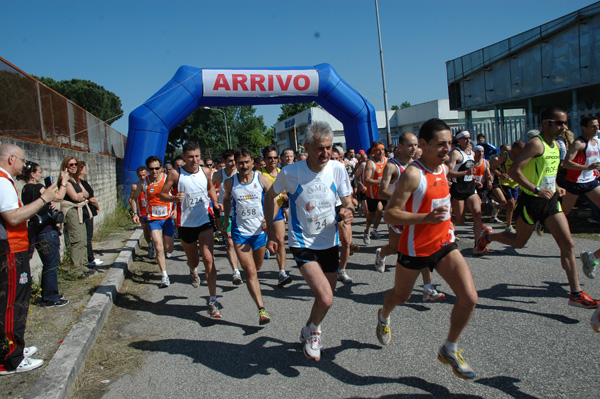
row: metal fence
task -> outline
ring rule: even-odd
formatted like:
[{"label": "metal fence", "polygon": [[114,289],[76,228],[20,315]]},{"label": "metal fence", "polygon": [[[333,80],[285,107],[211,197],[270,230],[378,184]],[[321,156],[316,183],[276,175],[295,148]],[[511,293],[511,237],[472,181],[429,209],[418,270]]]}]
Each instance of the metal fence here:
[{"label": "metal fence", "polygon": [[0,57],[0,135],[7,135],[30,141],[36,141],[63,147],[122,158],[125,150],[126,136],[116,130],[109,125],[23,72]]},{"label": "metal fence", "polygon": [[492,121],[476,122],[470,125],[466,125],[452,126],[452,132],[454,136],[459,130],[464,129],[468,130],[471,134],[473,141],[479,133],[484,134],[487,142],[498,147],[505,143],[511,145],[517,140],[527,141],[527,133],[529,130],[525,118],[521,119],[516,119],[506,120],[502,123],[497,124]]}]

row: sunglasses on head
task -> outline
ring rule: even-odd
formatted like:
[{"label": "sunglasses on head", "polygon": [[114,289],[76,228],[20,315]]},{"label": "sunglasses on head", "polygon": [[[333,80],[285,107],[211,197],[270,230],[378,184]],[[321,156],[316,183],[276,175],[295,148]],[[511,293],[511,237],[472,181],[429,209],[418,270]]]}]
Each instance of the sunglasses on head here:
[{"label": "sunglasses on head", "polygon": [[558,126],[559,127],[567,124],[567,122],[560,120],[547,119],[547,121],[555,123],[557,127]]}]

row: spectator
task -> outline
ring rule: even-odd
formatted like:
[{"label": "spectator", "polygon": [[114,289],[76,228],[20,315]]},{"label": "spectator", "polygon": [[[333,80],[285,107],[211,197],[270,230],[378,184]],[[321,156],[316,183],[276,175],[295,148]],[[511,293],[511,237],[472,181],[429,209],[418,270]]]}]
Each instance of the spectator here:
[{"label": "spectator", "polygon": [[61,202],[61,209],[65,215],[65,241],[67,246],[70,246],[70,252],[73,265],[71,272],[75,274],[78,278],[85,278],[95,273],[93,269],[87,268],[87,246],[86,229],[83,216],[83,208],[87,206],[87,201],[89,194],[81,184],[77,173],[78,167],[78,163],[76,157],[68,156],[63,159],[61,166],[61,170],[67,169],[69,176],[68,180],[65,182],[61,180],[59,184],[67,184],[67,191],[64,198]]},{"label": "spectator", "polygon": [[498,148],[486,142],[486,138],[484,134],[481,133],[477,135],[477,145],[479,145],[483,147],[484,151],[484,156],[485,160],[489,161],[494,154],[498,154],[499,151]]},{"label": "spectator", "polygon": [[83,208],[84,222],[86,227],[87,245],[87,253],[88,267],[92,268],[103,264],[103,261],[95,257],[93,252],[92,241],[94,230],[94,226],[93,217],[97,216],[100,209],[97,199],[95,198],[93,189],[87,181],[83,180],[87,174],[87,166],[85,161],[78,161],[78,175],[81,183],[89,195],[87,200],[88,206]]},{"label": "spectator", "polygon": [[[61,233],[58,224],[64,221],[64,215],[51,204],[48,204],[29,220],[28,224],[29,242],[29,260],[33,255],[33,250],[36,249],[43,264],[41,278],[42,302],[45,307],[61,307],[66,305],[70,302],[63,298],[59,292],[58,283],[58,269],[60,262],[60,237]],[[22,190],[22,201],[25,206],[39,199],[46,188],[42,183],[42,170],[39,164],[28,161],[23,169],[23,173],[19,178],[23,179],[26,183]],[[62,184],[52,201],[56,202],[62,200],[66,192],[66,184]],[[68,173],[65,169],[61,174],[63,180],[68,180]]]}]

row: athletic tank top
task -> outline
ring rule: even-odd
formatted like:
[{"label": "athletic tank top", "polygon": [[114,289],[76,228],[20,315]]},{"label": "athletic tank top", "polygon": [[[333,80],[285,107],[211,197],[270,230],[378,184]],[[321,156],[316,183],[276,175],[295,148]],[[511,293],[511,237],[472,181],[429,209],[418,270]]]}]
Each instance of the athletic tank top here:
[{"label": "athletic tank top", "polygon": [[[269,173],[265,167],[264,167],[262,168],[261,169],[261,173],[266,176],[269,180],[272,185],[275,180],[276,180],[277,176],[273,176]],[[277,197],[277,203],[279,207],[281,207],[283,203],[283,198],[282,200],[281,195],[280,193]],[[278,167],[276,167],[278,173],[278,175],[281,169]]]},{"label": "athletic tank top", "polygon": [[146,217],[147,215],[147,202],[146,198],[145,193],[143,190],[137,200],[137,206],[140,218],[141,217]]},{"label": "athletic tank top", "polygon": [[[578,152],[572,162],[582,165],[590,165],[597,162],[600,162],[600,153],[599,155],[600,141],[597,137],[593,137],[590,141],[586,141],[582,136],[576,139],[586,144],[584,150]],[[587,183],[597,179],[593,170],[579,170],[567,169],[566,179],[571,182],[576,183]]]},{"label": "athletic tank top", "polygon": [[143,189],[147,202],[147,214],[148,220],[161,220],[168,219],[172,210],[172,203],[160,200],[160,194],[167,178],[166,174],[163,173],[161,178],[156,182],[150,182],[149,177],[146,177],[144,184]]},{"label": "athletic tank top", "polygon": [[477,182],[483,183],[485,180],[486,160],[483,157],[479,166],[475,164],[474,165],[475,171],[473,175],[474,180],[479,181]]},{"label": "athletic tank top", "polygon": [[[463,158],[461,163],[456,163],[456,164],[453,170],[459,172],[466,171],[474,166],[474,154],[472,150],[469,155],[458,147],[456,147],[455,151],[459,151],[462,155],[462,159]],[[473,175],[467,175],[451,179],[456,183],[471,182],[473,179]]]},{"label": "athletic tank top", "polygon": [[179,178],[177,186],[177,191],[185,194],[183,201],[177,203],[177,227],[198,227],[210,222],[209,210],[210,204],[210,200],[208,196],[208,180],[201,166],[196,173],[190,173],[182,167],[179,170]]},{"label": "athletic tank top", "polygon": [[[507,156],[505,161],[501,166],[500,164],[499,171],[502,173],[508,173],[508,171],[512,165],[514,161],[513,160],[510,156],[510,152],[506,152]],[[517,186],[519,184],[510,177],[505,178],[501,177],[499,181],[501,185],[513,188]]]},{"label": "athletic tank top", "polygon": [[[0,256],[4,256],[10,253],[18,253],[28,251],[29,247],[29,243],[27,221],[24,221],[14,226],[4,222],[4,220],[0,215]],[[0,178],[5,178],[10,181],[15,191],[15,195],[19,207],[23,206],[18,194],[14,181],[10,175],[2,170],[0,170]]]},{"label": "athletic tank top", "polygon": [[[222,186],[227,179],[232,177],[235,173],[230,176],[226,174],[225,168],[222,169],[217,172],[221,174],[221,181],[220,185]],[[224,189],[219,189],[218,193],[218,197],[217,199],[220,204],[223,204],[224,196],[225,194]]]},{"label": "athletic tank top", "polygon": [[404,172],[405,168],[405,167],[398,162],[398,161],[391,157],[390,162],[390,163],[394,165],[397,169],[398,173],[398,175],[395,181],[394,182],[390,182],[388,186],[388,191],[393,193],[402,173]]},{"label": "athletic tank top", "polygon": [[[383,175],[383,171],[387,163],[387,158],[384,157],[382,163],[378,163],[372,160],[370,160],[375,166],[373,172],[372,179],[376,180],[381,181],[382,175]],[[376,199],[380,199],[378,193],[379,195],[379,185],[367,185],[367,191],[366,193],[369,198]],[[365,169],[366,171],[366,166]]]},{"label": "athletic tank top", "polygon": [[[543,189],[549,189],[556,192],[556,177],[560,160],[560,152],[559,147],[553,139],[553,146],[548,145],[540,135],[536,135],[541,141],[544,147],[544,153],[530,160],[522,170],[523,175],[533,184]],[[538,197],[538,195],[522,187],[521,188],[522,191],[529,195]]]},{"label": "athletic tank top", "polygon": [[231,199],[232,197],[232,231],[236,231],[243,236],[253,236],[262,234],[262,222],[264,218],[263,202],[264,200],[264,190],[259,177],[259,172],[255,171],[251,182],[246,184],[240,182],[238,173],[232,177]]},{"label": "athletic tank top", "polygon": [[442,165],[439,172],[434,173],[427,169],[418,160],[411,163],[420,170],[421,176],[418,187],[411,195],[405,206],[406,212],[419,213],[429,213],[434,209],[445,204],[448,208],[445,220],[436,224],[421,224],[407,225],[403,230],[398,245],[398,253],[414,257],[426,257],[434,253],[443,247],[454,242],[454,234],[452,228],[450,216],[450,206],[451,202],[449,188],[444,166]]}]

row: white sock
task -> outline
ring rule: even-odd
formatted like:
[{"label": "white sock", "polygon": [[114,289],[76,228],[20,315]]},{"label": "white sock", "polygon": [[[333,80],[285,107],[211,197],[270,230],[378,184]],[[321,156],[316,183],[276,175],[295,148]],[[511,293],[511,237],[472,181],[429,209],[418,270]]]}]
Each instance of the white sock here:
[{"label": "white sock", "polygon": [[315,326],[311,321],[311,324],[309,326],[312,332],[313,331],[319,331],[320,333],[321,329],[321,324],[320,324],[317,326]]},{"label": "white sock", "polygon": [[168,275],[166,271],[162,271],[162,276],[164,277],[168,277]]},{"label": "white sock", "polygon": [[423,286],[424,290],[428,291],[430,290],[434,290],[434,286],[430,283],[428,284],[424,284]]},{"label": "white sock", "polygon": [[198,274],[198,268],[197,267],[193,269],[192,268],[192,272],[195,274]]},{"label": "white sock", "polygon": [[284,270],[280,270],[279,273],[280,276],[284,276],[286,275],[286,271]]},{"label": "white sock", "polygon": [[446,341],[444,345],[447,350],[451,353],[455,353],[458,352],[458,348],[457,343],[449,342],[451,341]]},{"label": "white sock", "polygon": [[390,323],[390,317],[388,316],[387,318],[383,317],[383,312],[379,312],[379,319],[381,323],[385,325],[389,325]]}]

